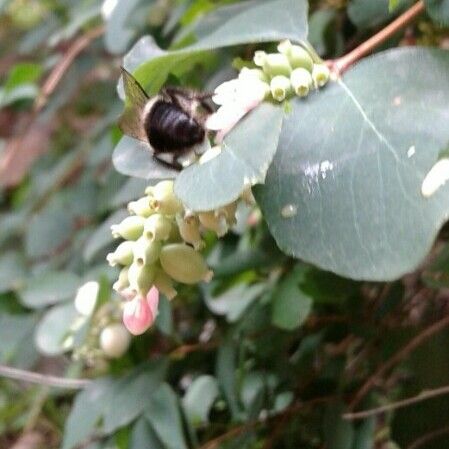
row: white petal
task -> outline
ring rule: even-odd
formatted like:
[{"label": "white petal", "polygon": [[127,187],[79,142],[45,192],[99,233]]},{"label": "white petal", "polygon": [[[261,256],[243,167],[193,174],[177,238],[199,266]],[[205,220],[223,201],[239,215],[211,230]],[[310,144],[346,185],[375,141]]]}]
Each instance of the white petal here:
[{"label": "white petal", "polygon": [[247,112],[244,108],[239,105],[234,103],[234,104],[225,105],[220,107],[217,111],[208,118],[206,122],[206,127],[211,130],[215,130],[217,131],[227,129],[231,129],[243,116]]}]

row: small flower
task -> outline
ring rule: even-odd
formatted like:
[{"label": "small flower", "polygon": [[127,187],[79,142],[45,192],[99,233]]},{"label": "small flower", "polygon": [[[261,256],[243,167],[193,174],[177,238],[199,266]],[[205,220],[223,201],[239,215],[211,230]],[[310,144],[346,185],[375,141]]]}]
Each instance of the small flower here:
[{"label": "small flower", "polygon": [[291,84],[297,96],[303,97],[308,96],[309,92],[313,85],[313,80],[311,75],[309,71],[303,68],[298,68],[293,70],[290,77]]},{"label": "small flower", "polygon": [[315,64],[313,68],[312,75],[314,83],[316,88],[323,87],[328,81],[330,77],[330,71],[328,67],[324,64]]},{"label": "small flower", "polygon": [[287,96],[291,90],[291,86],[290,79],[285,76],[281,75],[277,75],[272,78],[270,85],[271,93],[274,99],[280,102],[284,100]]},{"label": "small flower", "polygon": [[234,127],[243,116],[262,102],[269,91],[269,85],[259,79],[255,76],[244,76],[224,83],[216,88],[213,100],[220,108],[206,120],[206,127],[211,130],[218,131],[216,138],[217,142],[221,142],[226,134]]},{"label": "small flower", "polygon": [[123,322],[128,331],[134,335],[138,335],[142,334],[151,327],[155,320],[157,315],[159,299],[159,291],[154,287],[152,287],[146,296],[137,295],[132,299],[125,303],[123,314]]}]

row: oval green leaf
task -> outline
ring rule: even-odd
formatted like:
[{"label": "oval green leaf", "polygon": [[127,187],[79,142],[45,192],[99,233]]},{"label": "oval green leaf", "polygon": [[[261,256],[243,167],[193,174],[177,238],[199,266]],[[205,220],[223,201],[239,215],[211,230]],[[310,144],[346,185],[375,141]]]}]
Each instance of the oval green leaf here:
[{"label": "oval green leaf", "polygon": [[284,113],[283,108],[265,102],[245,117],[223,141],[221,154],[203,164],[195,164],[183,170],[178,176],[175,183],[175,193],[188,208],[194,211],[200,211],[211,210],[228,204],[236,200],[245,188],[259,183],[263,183],[269,166],[276,152]]},{"label": "oval green leaf", "polygon": [[240,5],[226,6],[215,11],[207,18],[203,20],[205,24],[198,34],[202,37],[199,41],[192,45],[180,50],[169,52],[148,61],[139,66],[133,75],[145,86],[149,86],[152,92],[158,91],[171,71],[184,64],[193,56],[197,55],[204,51],[248,43],[260,43],[290,39],[294,41],[301,41],[306,39],[308,31],[307,21],[308,9],[308,3],[304,0],[252,0]]},{"label": "oval green leaf", "polygon": [[449,0],[425,0],[426,9],[428,13],[435,22],[446,25],[449,25]]},{"label": "oval green leaf", "polygon": [[440,151],[447,147],[449,140],[449,52],[435,49],[404,48],[380,53],[359,63],[338,82],[332,82],[322,91],[309,96],[306,101],[294,101],[292,114],[285,118],[278,151],[268,172],[265,185],[256,189],[256,195],[272,233],[281,249],[287,253],[344,276],[356,279],[391,280],[415,269],[427,254],[440,228],[449,215],[449,185],[442,187],[432,197],[424,198],[421,193],[421,185],[426,175],[437,160]]}]

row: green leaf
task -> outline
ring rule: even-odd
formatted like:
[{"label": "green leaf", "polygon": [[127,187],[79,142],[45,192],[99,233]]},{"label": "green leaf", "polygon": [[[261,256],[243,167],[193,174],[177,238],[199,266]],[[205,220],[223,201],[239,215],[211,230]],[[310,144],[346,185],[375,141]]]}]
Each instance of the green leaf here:
[{"label": "green leaf", "polygon": [[343,420],[342,415],[344,411],[344,406],[340,403],[333,403],[328,406],[325,413],[323,425],[324,435],[327,449],[353,449],[354,432],[351,421]]},{"label": "green leaf", "polygon": [[431,17],[434,21],[445,25],[449,25],[449,0],[424,0],[426,7],[427,11]]},{"label": "green leaf", "polygon": [[104,411],[110,402],[110,398],[113,392],[114,381],[109,378],[102,378],[91,383],[87,388],[77,395],[74,403],[65,425],[64,436],[62,449],[71,449],[88,439],[91,435],[96,427]]},{"label": "green leaf", "polygon": [[[374,1],[370,0],[351,0],[348,6],[348,15],[351,20],[357,27],[362,29],[376,26],[387,21],[406,6],[411,4],[412,0],[378,0]],[[391,6],[391,2],[397,3],[393,9]]]},{"label": "green leaf", "polygon": [[42,73],[43,69],[39,64],[27,63],[21,63],[14,66],[9,73],[6,81],[4,87],[6,91],[10,91],[15,88],[21,85],[28,84],[26,85],[32,84],[38,81]]},{"label": "green leaf", "polygon": [[208,418],[211,408],[219,394],[217,381],[213,376],[207,375],[202,375],[195,379],[188,388],[183,399],[183,406],[187,416],[192,425],[198,425],[208,423]]},{"label": "green leaf", "polygon": [[225,396],[229,408],[234,419],[238,419],[241,414],[241,408],[239,404],[237,392],[236,365],[237,353],[235,344],[232,341],[229,335],[220,347],[217,355],[216,368],[216,377]]},{"label": "green leaf", "polygon": [[117,207],[126,205],[129,201],[133,201],[137,198],[143,196],[145,188],[150,184],[144,180],[136,178],[129,178],[120,189],[114,196],[111,201],[110,207]]},{"label": "green leaf", "polygon": [[276,151],[284,113],[281,107],[265,103],[246,116],[224,140],[221,154],[203,164],[195,164],[183,170],[176,179],[175,186],[175,193],[188,208],[194,211],[212,210],[230,203],[236,200],[246,187],[259,183],[263,183],[269,166]]},{"label": "green leaf", "polygon": [[48,206],[33,217],[29,223],[28,229],[26,235],[26,251],[28,256],[32,258],[37,258],[51,255],[65,246],[70,240],[73,234],[73,218],[67,204],[61,195],[54,198]]},{"label": "green leaf", "polygon": [[159,302],[158,308],[158,312],[156,320],[155,325],[161,332],[167,335],[171,335],[173,333],[174,323],[173,325],[172,304],[165,296],[161,295]]},{"label": "green leaf", "polygon": [[158,57],[148,61],[138,67],[134,74],[139,82],[146,86],[151,86],[151,92],[158,91],[166,79],[169,73],[190,58],[203,51],[247,43],[258,43],[276,41],[284,39],[290,39],[294,41],[301,41],[306,39],[308,30],[307,25],[308,4],[305,0],[252,0],[236,6],[227,6],[213,12],[201,34],[201,39],[194,44],[181,50],[166,53]]},{"label": "green leaf", "polygon": [[373,417],[365,420],[360,424],[356,427],[352,449],[372,449],[374,445],[375,434],[376,426],[376,421]]},{"label": "green leaf", "polygon": [[398,6],[400,2],[400,0],[389,0],[389,6],[388,4],[389,10],[390,12],[394,11]]},{"label": "green leaf", "polygon": [[152,155],[152,150],[150,145],[127,136],[123,136],[115,148],[113,154],[113,163],[116,170],[125,175],[146,179],[165,179],[174,178],[177,172],[164,166],[155,160]]},{"label": "green leaf", "polygon": [[83,257],[86,262],[92,261],[96,255],[114,241],[110,230],[111,225],[120,223],[128,214],[126,210],[122,209],[115,212],[106,219],[93,233],[86,242],[83,252]]},{"label": "green leaf", "polygon": [[206,286],[204,289],[204,298],[207,305],[212,312],[218,315],[225,315],[229,322],[234,322],[240,319],[247,309],[262,293],[266,291],[267,287],[265,283],[261,283],[252,285],[248,285],[243,283],[239,283],[216,296],[213,295],[211,289]]},{"label": "green leaf", "polygon": [[155,392],[159,391],[161,383],[165,376],[167,368],[167,364],[165,360],[159,360],[146,363],[142,365],[120,380],[114,386],[114,392],[111,398],[109,406],[104,412],[103,430],[108,434],[128,424],[141,414],[147,406],[152,396]]},{"label": "green leaf", "polygon": [[165,447],[158,438],[156,433],[153,428],[145,417],[141,417],[136,423],[133,428],[132,432],[131,437],[130,449],[165,449]]},{"label": "green leaf", "polygon": [[26,346],[30,346],[29,341],[32,336],[36,323],[36,316],[31,314],[21,315],[2,314],[0,316],[0,340],[2,343],[0,346],[0,361],[4,363],[13,363],[17,365],[16,360],[20,357],[20,353]]},{"label": "green leaf", "polygon": [[40,308],[52,304],[66,300],[74,296],[81,281],[79,277],[73,273],[69,272],[50,272],[33,278],[28,278],[23,289],[19,293],[22,303],[28,307],[35,308]]},{"label": "green leaf", "polygon": [[305,268],[302,266],[297,266],[292,272],[285,277],[277,288],[273,291],[272,305],[272,320],[273,324],[282,329],[287,330],[294,330],[303,324],[308,317],[312,309],[313,303],[313,299],[301,290],[300,285],[304,281],[305,275]]},{"label": "green leaf", "polygon": [[66,350],[70,349],[70,345],[63,346],[64,339],[78,314],[72,302],[69,303],[55,306],[46,313],[40,322],[36,329],[35,338],[35,342],[39,350],[46,355],[53,356],[61,354]]},{"label": "green leaf", "polygon": [[128,0],[124,2],[117,2],[106,22],[105,41],[106,48],[110,53],[117,54],[124,53],[141,28],[145,25],[145,17],[148,12],[148,8],[154,1],[132,0]]},{"label": "green leaf", "polygon": [[19,288],[23,283],[27,272],[23,256],[17,252],[13,251],[9,251],[0,255],[0,293]]},{"label": "green leaf", "polygon": [[[447,218],[449,204],[448,185],[442,187],[432,196],[426,198],[420,193],[423,180],[449,141],[448,114],[449,94],[449,52],[435,49],[403,48],[381,53],[364,60],[348,71],[342,80],[331,83],[321,91],[310,95],[306,101],[294,101],[292,113],[285,119],[278,150],[268,172],[265,184],[256,188],[255,193],[271,231],[279,246],[284,252],[346,277],[374,280],[391,280],[415,269],[428,253],[441,226]],[[298,213],[284,214],[286,207]]]},{"label": "green leaf", "polygon": [[187,449],[183,431],[181,415],[178,400],[176,395],[168,384],[162,384],[155,392],[151,398],[145,410],[145,416],[152,426],[159,439],[167,449]]}]

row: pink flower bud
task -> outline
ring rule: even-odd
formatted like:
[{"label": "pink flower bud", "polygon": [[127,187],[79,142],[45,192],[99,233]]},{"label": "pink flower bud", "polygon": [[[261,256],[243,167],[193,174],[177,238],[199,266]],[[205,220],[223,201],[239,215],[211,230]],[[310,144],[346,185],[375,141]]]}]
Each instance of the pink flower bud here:
[{"label": "pink flower bud", "polygon": [[146,297],[137,294],[133,299],[125,303],[123,314],[123,322],[129,332],[135,335],[143,334],[146,330],[152,326],[156,318],[159,299],[159,291],[154,287],[152,287]]}]

